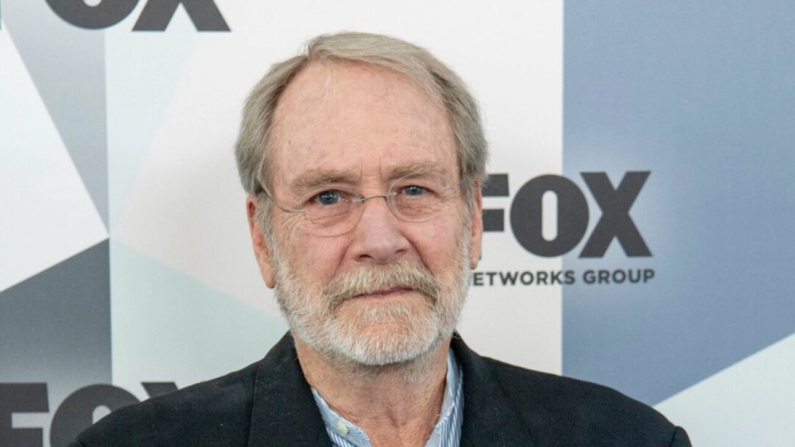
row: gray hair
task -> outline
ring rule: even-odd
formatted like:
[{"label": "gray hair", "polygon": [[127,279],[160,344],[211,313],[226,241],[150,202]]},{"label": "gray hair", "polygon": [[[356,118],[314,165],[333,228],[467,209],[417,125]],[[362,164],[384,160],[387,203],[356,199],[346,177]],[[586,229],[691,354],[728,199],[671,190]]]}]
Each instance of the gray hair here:
[{"label": "gray hair", "polygon": [[[406,76],[432,98],[440,98],[446,110],[450,126],[455,138],[460,177],[484,182],[486,178],[487,145],[483,132],[477,104],[458,75],[423,48],[398,39],[382,35],[352,32],[321,35],[309,41],[304,53],[273,65],[260,81],[252,89],[243,108],[242,120],[235,151],[238,169],[243,187],[249,194],[260,195],[264,187],[271,189],[269,168],[274,114],[280,97],[291,81],[310,63],[357,62],[396,71]],[[475,182],[466,180],[464,190],[467,205],[472,207],[475,194]],[[260,207],[260,217],[265,219],[267,212]],[[267,233],[268,223],[260,219]]]}]

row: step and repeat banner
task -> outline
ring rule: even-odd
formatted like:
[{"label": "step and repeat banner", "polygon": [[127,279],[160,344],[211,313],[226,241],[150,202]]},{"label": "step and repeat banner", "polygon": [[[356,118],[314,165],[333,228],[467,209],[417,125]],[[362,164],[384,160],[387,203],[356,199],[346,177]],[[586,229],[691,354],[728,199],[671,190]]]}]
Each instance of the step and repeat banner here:
[{"label": "step and repeat banner", "polygon": [[287,329],[269,290],[262,282],[250,245],[244,203],[232,153],[243,99],[272,63],[296,54],[306,40],[320,33],[353,30],[389,34],[424,46],[462,75],[481,104],[491,152],[490,181],[483,191],[485,229],[482,260],[475,272],[459,332],[480,353],[519,365],[605,384],[653,406],[689,432],[695,446],[795,446],[795,288],[791,279],[795,258],[795,4],[788,1],[561,2],[364,1],[122,0],[0,0],[0,447],[63,446],[78,431],[114,409],[235,370],[260,359]]}]

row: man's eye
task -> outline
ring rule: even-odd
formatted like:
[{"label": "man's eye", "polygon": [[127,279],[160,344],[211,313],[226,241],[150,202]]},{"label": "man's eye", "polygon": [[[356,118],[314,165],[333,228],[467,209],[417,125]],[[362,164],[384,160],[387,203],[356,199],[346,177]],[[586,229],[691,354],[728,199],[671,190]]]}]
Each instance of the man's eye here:
[{"label": "man's eye", "polygon": [[342,196],[340,192],[336,190],[328,190],[320,193],[313,197],[313,202],[325,206],[329,206],[337,204],[342,201]]},{"label": "man's eye", "polygon": [[422,195],[430,191],[425,188],[420,186],[414,185],[410,185],[402,188],[401,193],[410,196],[417,196]]}]

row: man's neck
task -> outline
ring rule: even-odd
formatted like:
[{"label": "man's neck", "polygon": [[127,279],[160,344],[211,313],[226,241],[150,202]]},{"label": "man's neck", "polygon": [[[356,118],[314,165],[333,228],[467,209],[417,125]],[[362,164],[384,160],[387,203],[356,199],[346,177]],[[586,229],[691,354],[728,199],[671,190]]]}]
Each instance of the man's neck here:
[{"label": "man's neck", "polygon": [[442,405],[446,380],[449,340],[410,363],[380,367],[368,367],[333,361],[314,350],[296,336],[295,343],[299,361],[307,381],[323,398],[328,405],[341,416],[364,430],[374,446],[424,446],[437,421]]}]

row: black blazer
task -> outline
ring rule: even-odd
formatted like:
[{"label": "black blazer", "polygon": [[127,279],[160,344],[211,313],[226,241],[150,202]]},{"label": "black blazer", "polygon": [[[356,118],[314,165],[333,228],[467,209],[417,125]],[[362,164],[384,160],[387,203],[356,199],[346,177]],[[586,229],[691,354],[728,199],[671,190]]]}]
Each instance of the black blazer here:
[{"label": "black blazer", "polygon": [[[319,412],[298,362],[292,337],[288,333],[262,360],[239,371],[115,411],[79,435],[69,447],[222,447],[307,446],[332,447]],[[477,355],[456,335],[451,344],[463,373],[464,389],[464,412],[461,446],[473,447],[490,446],[572,447],[601,446],[685,447],[691,445],[685,431],[673,425],[653,409],[606,387],[576,380],[523,369]]]}]

